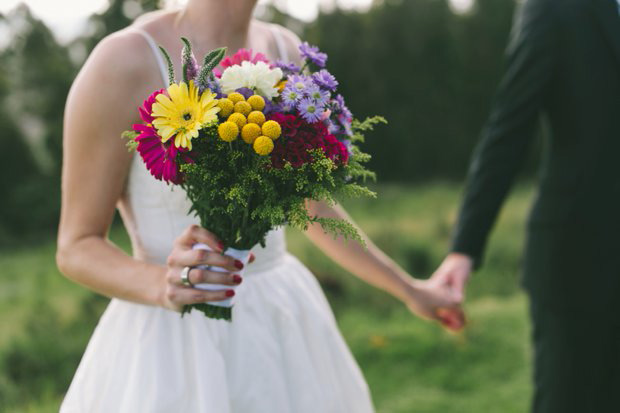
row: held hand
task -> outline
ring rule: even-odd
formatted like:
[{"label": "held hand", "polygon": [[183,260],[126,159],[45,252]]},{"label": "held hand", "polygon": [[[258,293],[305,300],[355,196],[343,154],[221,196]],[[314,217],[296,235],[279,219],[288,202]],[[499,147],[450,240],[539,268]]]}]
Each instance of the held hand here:
[{"label": "held hand", "polygon": [[433,286],[444,289],[452,295],[459,304],[463,303],[465,296],[465,287],[471,273],[473,266],[473,261],[469,256],[458,253],[450,253],[431,277],[429,281]]},{"label": "held hand", "polygon": [[465,324],[465,317],[459,302],[446,290],[435,285],[429,280],[424,281],[418,280],[412,280],[411,288],[406,303],[411,311],[421,317],[430,320],[434,320],[438,322],[448,329],[456,331],[462,329]]},{"label": "held hand", "polygon": [[[191,268],[188,274],[188,280],[192,285],[202,283],[217,284],[235,286],[242,282],[242,277],[234,273],[243,268],[243,263],[222,254],[224,246],[215,235],[207,230],[196,225],[192,225],[186,229],[184,233],[175,240],[172,251],[167,260],[167,269],[160,301],[161,306],[176,311],[181,311],[184,305],[225,300],[234,295],[234,290],[211,291],[201,290],[184,285],[181,274],[185,267]],[[222,267],[229,272],[218,272],[193,268],[199,265],[208,265]],[[214,250],[212,251],[191,248],[195,243],[204,243]]]}]

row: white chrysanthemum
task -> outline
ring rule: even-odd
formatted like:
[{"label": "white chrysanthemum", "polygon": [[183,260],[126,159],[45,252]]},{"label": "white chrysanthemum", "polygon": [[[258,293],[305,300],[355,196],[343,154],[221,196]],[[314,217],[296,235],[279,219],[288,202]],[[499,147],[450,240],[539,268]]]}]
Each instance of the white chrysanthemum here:
[{"label": "white chrysanthemum", "polygon": [[241,65],[237,65],[229,67],[223,72],[220,82],[223,93],[228,94],[240,88],[248,88],[252,89],[259,94],[270,99],[278,95],[278,89],[274,86],[283,78],[283,73],[279,68],[271,69],[268,64],[262,62],[252,63],[244,60]]}]

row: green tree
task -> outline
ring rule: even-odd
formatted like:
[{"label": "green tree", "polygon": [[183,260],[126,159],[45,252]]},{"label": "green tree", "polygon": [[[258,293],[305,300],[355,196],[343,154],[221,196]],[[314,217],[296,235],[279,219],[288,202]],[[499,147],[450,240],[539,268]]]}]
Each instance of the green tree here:
[{"label": "green tree", "polygon": [[479,0],[471,14],[458,15],[451,10],[446,0],[379,1],[368,13],[354,13],[337,10],[333,13],[323,14],[307,28],[304,38],[318,45],[329,54],[328,66],[341,82],[341,89],[354,113],[361,117],[376,113],[386,116],[391,124],[369,138],[365,147],[373,156],[372,167],[379,172],[379,179],[411,182],[439,178],[462,178],[488,109],[502,67],[503,53],[510,27],[514,4],[514,0]]},{"label": "green tree", "polygon": [[76,69],[70,64],[66,49],[58,44],[49,30],[43,23],[33,17],[27,7],[23,6],[16,9],[1,21],[13,36],[9,46],[0,53],[0,68],[2,79],[2,113],[1,117],[3,146],[9,155],[1,165],[3,176],[8,177],[2,189],[4,211],[3,216],[2,231],[13,242],[15,238],[50,232],[56,225],[59,208],[60,168],[63,102]]},{"label": "green tree", "polygon": [[60,175],[62,160],[62,134],[64,106],[70,86],[82,62],[71,60],[71,48],[81,47],[88,52],[104,36],[129,24],[134,15],[156,8],[157,0],[111,0],[108,9],[101,14],[93,16],[90,21],[95,28],[89,36],[81,37],[68,46],[60,45],[44,23],[33,16],[25,5],[20,6],[6,16],[0,15],[0,23],[9,33],[8,46],[0,51],[0,125],[2,132],[0,139],[6,158],[0,165],[0,172],[5,178],[0,185],[0,211],[2,218],[0,225],[0,244],[13,243],[20,238],[29,240],[54,231],[58,221],[60,201]]}]

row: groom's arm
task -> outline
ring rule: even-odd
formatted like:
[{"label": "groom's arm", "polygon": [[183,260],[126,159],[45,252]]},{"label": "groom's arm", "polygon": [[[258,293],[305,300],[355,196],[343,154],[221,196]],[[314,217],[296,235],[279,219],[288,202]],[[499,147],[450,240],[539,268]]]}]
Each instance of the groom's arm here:
[{"label": "groom's arm", "polygon": [[490,116],[483,131],[481,140],[474,154],[469,170],[466,188],[453,240],[452,251],[471,257],[476,265],[480,264],[487,238],[510,187],[525,158],[549,89],[552,85],[552,77],[555,70],[559,31],[556,15],[556,0],[527,0],[514,26],[508,51],[508,66],[500,85]]},{"label": "groom's arm", "polygon": [[432,276],[432,282],[452,291],[455,299],[462,303],[466,283],[473,267],[480,265],[489,232],[495,221],[500,208],[517,173],[526,156],[538,118],[542,110],[549,88],[553,87],[552,76],[555,71],[559,32],[556,10],[561,0],[526,0],[514,26],[508,51],[508,66],[500,85],[489,119],[483,131],[481,140],[474,154],[468,175],[468,179],[450,253]]}]

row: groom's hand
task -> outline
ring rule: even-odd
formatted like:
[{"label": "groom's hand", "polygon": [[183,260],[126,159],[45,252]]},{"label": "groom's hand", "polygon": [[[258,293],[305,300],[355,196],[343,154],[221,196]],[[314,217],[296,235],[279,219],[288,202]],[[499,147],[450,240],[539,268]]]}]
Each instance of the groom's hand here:
[{"label": "groom's hand", "polygon": [[451,294],[452,298],[460,304],[463,303],[465,296],[465,288],[473,267],[473,260],[469,256],[459,253],[449,253],[445,259],[429,280],[430,283],[446,290]]}]

